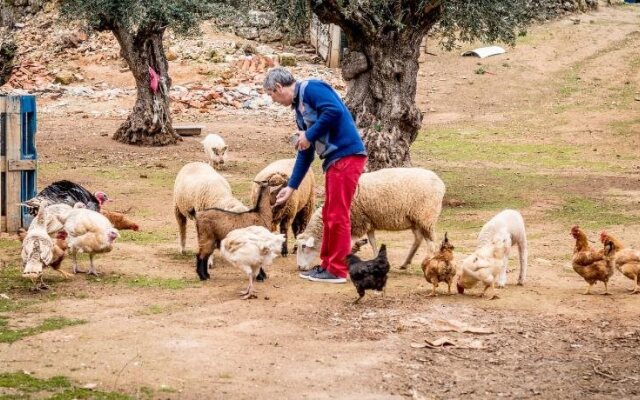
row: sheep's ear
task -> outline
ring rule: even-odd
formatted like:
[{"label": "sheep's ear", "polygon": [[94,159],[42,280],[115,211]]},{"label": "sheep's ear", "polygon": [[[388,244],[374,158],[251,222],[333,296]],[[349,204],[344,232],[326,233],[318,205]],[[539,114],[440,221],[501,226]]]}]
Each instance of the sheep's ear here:
[{"label": "sheep's ear", "polygon": [[225,146],[223,146],[221,150],[222,150],[223,153],[227,151],[228,147],[226,144]]},{"label": "sheep's ear", "polygon": [[305,243],[304,243],[306,247],[309,247],[313,248],[315,244],[315,239],[313,237],[309,237]]}]

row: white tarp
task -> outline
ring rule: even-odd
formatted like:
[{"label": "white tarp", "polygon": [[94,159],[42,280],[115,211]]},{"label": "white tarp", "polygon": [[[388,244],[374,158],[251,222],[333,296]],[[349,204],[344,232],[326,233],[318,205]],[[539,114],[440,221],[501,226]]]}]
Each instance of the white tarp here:
[{"label": "white tarp", "polygon": [[487,57],[506,53],[506,50],[501,47],[497,46],[490,46],[488,47],[480,48],[464,52],[461,56],[476,56],[481,58],[485,58]]}]

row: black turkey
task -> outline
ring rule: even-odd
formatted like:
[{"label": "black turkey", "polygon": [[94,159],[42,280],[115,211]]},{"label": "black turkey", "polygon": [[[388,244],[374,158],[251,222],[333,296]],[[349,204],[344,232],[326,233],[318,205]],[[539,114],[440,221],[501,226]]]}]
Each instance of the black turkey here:
[{"label": "black turkey", "polygon": [[42,200],[46,200],[48,204],[67,204],[72,207],[78,202],[82,203],[89,209],[99,212],[103,203],[109,200],[106,193],[99,191],[92,194],[85,188],[80,185],[67,180],[61,180],[53,183],[46,187],[36,196],[24,202],[30,209],[29,212],[32,215],[37,215],[39,206]]}]

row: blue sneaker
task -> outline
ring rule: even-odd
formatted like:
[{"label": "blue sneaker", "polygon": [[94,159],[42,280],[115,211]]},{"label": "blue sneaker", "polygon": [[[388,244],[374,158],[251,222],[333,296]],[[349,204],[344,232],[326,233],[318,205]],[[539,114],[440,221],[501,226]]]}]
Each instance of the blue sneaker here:
[{"label": "blue sneaker", "polygon": [[327,270],[321,268],[321,269],[314,271],[310,274],[309,274],[307,279],[311,281],[338,284],[346,283],[346,278],[341,278],[334,275]]},{"label": "blue sneaker", "polygon": [[311,274],[319,271],[323,269],[322,268],[320,265],[317,265],[312,268],[306,271],[299,273],[299,277],[303,279],[309,279],[309,277]]}]

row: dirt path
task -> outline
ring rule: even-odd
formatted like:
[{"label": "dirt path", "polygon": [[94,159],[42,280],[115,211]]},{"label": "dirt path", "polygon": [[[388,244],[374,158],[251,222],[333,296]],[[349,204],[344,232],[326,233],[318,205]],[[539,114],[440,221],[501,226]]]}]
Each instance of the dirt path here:
[{"label": "dirt path", "polygon": [[[113,142],[109,137],[121,121],[92,115],[91,111],[131,107],[132,97],[99,104],[71,96],[62,116],[53,111],[59,100],[43,99],[40,108],[52,111],[39,116],[40,187],[62,177],[108,193],[116,200],[114,209],[128,209],[141,223],[144,232],[124,235],[114,252],[97,258],[98,269],[105,274],[98,280],[80,276],[65,282],[50,274],[54,293],[32,294],[15,275],[5,290],[11,299],[1,314],[13,328],[34,326],[53,315],[85,320],[82,324],[31,336],[10,344],[0,342],[0,372],[28,371],[41,378],[65,374],[81,384],[94,383],[99,390],[127,393],[135,398],[314,398],[554,398],[632,398],[640,395],[640,324],[637,297],[625,294],[631,282],[617,273],[611,283],[613,296],[581,296],[585,282],[571,270],[570,259],[573,243],[567,232],[573,223],[585,223],[593,241],[599,229],[610,229],[631,246],[640,247],[640,185],[639,140],[640,76],[638,44],[640,7],[619,7],[581,16],[579,25],[567,19],[534,29],[504,56],[480,61],[484,69],[495,74],[476,75],[479,60],[438,51],[422,65],[417,97],[425,112],[425,131],[414,148],[414,162],[440,173],[448,187],[448,195],[466,201],[462,208],[446,208],[439,224],[463,255],[473,248],[475,235],[485,219],[504,207],[520,207],[527,220],[530,243],[530,270],[526,287],[508,286],[495,301],[482,300],[473,295],[429,297],[418,263],[426,253],[422,247],[409,272],[392,271],[385,297],[369,295],[357,306],[352,284],[332,286],[312,284],[297,278],[294,258],[278,259],[255,301],[239,301],[237,293],[246,282],[240,272],[221,261],[206,284],[196,281],[193,258],[178,255],[171,205],[173,178],[183,163],[205,159],[197,138],[169,148],[134,148]],[[294,120],[283,110],[279,115],[201,114],[196,120],[225,137],[231,149],[231,165],[223,172],[240,198],[248,200],[249,181],[267,162],[292,155],[286,142]],[[379,233],[380,241],[388,244],[392,263],[398,265],[413,239],[410,233]],[[489,335],[437,331],[438,320],[455,320],[494,331]],[[17,270],[18,247],[5,239],[1,248],[5,271]],[[417,345],[445,336],[463,348],[428,349]],[[109,68],[95,71],[110,82],[127,81]],[[176,65],[175,85],[190,78],[187,65]],[[188,225],[188,247],[195,248],[193,224]],[[69,113],[76,106],[82,113]]]}]

